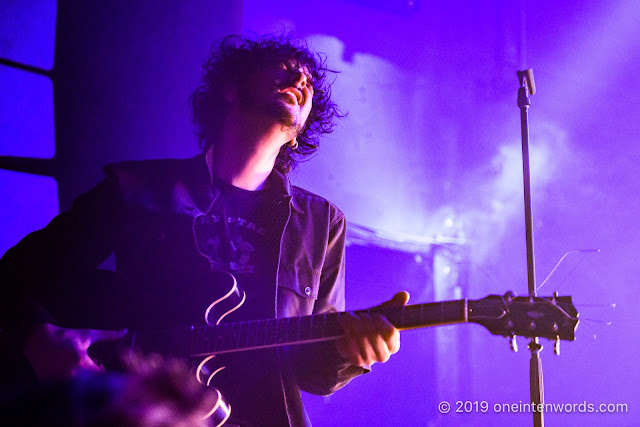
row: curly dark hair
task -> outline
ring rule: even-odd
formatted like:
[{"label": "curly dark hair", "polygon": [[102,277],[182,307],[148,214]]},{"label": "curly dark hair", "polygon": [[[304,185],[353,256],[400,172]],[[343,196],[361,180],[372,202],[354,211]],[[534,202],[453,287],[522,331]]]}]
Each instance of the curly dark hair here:
[{"label": "curly dark hair", "polygon": [[211,54],[203,65],[202,84],[190,95],[191,118],[194,123],[201,150],[207,151],[219,136],[224,116],[227,112],[228,104],[224,96],[224,88],[235,82],[240,82],[247,78],[249,74],[267,65],[293,60],[297,63],[308,68],[314,91],[312,106],[309,117],[297,137],[298,147],[295,151],[287,143],[282,147],[277,158],[275,168],[286,174],[296,167],[299,162],[311,155],[319,148],[319,135],[332,132],[336,118],[345,116],[331,99],[331,82],[327,78],[327,73],[337,73],[326,67],[326,55],[311,52],[306,44],[295,43],[285,36],[251,39],[236,35],[224,37],[219,46],[214,45]]}]

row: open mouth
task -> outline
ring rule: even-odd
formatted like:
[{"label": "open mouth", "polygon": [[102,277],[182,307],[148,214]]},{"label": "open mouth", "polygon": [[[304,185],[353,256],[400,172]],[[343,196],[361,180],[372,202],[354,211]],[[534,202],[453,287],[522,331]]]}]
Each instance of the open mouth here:
[{"label": "open mouth", "polygon": [[303,102],[303,95],[301,91],[296,88],[292,87],[288,87],[286,88],[279,91],[279,92],[283,94],[286,94],[292,97],[292,99],[297,103],[295,104],[301,105]]}]

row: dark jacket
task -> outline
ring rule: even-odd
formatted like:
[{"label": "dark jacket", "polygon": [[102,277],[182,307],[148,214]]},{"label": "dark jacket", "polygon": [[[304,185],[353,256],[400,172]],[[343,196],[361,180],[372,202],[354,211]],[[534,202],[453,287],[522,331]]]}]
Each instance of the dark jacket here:
[{"label": "dark jacket", "polygon": [[[188,321],[186,307],[205,297],[192,291],[210,269],[208,261],[197,252],[192,232],[194,219],[210,210],[219,193],[212,184],[203,154],[190,159],[173,159],[127,162],[109,165],[105,169],[106,179],[93,189],[76,200],[71,210],[58,216],[46,227],[29,235],[6,253],[0,262],[0,278],[2,285],[0,327],[22,337],[36,324],[49,321],[68,327],[118,328],[122,327],[169,326]],[[281,239],[275,300],[275,317],[288,317],[344,310],[344,262],[345,220],[341,211],[325,199],[291,185],[287,176],[274,171],[269,178],[269,186],[281,193],[283,203],[288,204],[288,215]],[[291,425],[305,425],[308,421],[301,402],[299,389],[322,395],[330,394],[364,371],[345,362],[337,353],[332,342],[279,351],[281,382]],[[95,271],[111,255],[115,255],[115,275]],[[131,325],[132,318],[140,324]]]}]

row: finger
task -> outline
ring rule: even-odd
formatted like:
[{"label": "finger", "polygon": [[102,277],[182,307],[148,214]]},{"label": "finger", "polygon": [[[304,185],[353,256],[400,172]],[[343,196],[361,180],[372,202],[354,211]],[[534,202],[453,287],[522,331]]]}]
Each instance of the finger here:
[{"label": "finger", "polygon": [[352,355],[352,359],[356,362],[359,367],[367,363],[371,356],[372,350],[368,344],[367,340],[370,333],[367,327],[367,321],[366,314],[361,314],[355,318],[351,325],[351,328],[347,337],[350,344],[350,350]]},{"label": "finger", "polygon": [[384,316],[378,314],[374,316],[375,323],[378,330],[382,335],[388,350],[389,350],[390,354],[394,354],[398,352],[400,348],[400,334],[399,330],[392,325]]},{"label": "finger", "polygon": [[128,331],[126,328],[121,330],[89,330],[89,335],[93,343],[98,342],[110,341],[114,341],[122,338],[127,335]]},{"label": "finger", "polygon": [[119,339],[126,335],[127,331],[126,329],[118,331],[114,330],[77,329],[63,329],[66,339],[74,343],[73,345],[77,348],[85,352],[93,343],[107,341],[111,341]]},{"label": "finger", "polygon": [[385,317],[377,313],[373,313],[371,316],[362,317],[361,322],[361,326],[366,335],[362,336],[364,350],[360,353],[368,365],[378,362],[384,362],[388,361],[391,355],[398,351],[399,345],[399,338],[394,335],[399,332]]},{"label": "finger", "polygon": [[401,291],[394,295],[394,297],[388,301],[384,302],[377,307],[399,306],[403,306],[406,305],[409,300],[410,296],[408,292],[406,291]]},{"label": "finger", "polygon": [[358,320],[358,335],[353,338],[358,345],[357,349],[362,364],[367,365],[371,365],[377,362],[386,362],[389,358],[391,354],[385,340],[384,335],[376,324],[375,315],[370,315],[363,312]]},{"label": "finger", "polygon": [[87,353],[83,353],[81,358],[78,364],[78,367],[84,369],[95,371],[102,371],[103,369],[99,366],[91,359]]},{"label": "finger", "polygon": [[368,314],[363,314],[360,318],[360,330],[362,334],[358,337],[361,357],[365,362],[365,364],[371,364],[382,361],[388,358],[387,355],[388,351],[384,339],[378,331],[374,320],[372,316]]},{"label": "finger", "polygon": [[355,366],[362,366],[366,365],[365,361],[360,357],[360,353],[358,347],[354,345],[353,341],[349,341],[347,338],[343,338],[343,339],[336,341],[336,347],[340,355],[344,358],[351,364]]},{"label": "finger", "polygon": [[385,342],[387,342],[391,339],[393,334],[396,329],[388,320],[389,319],[378,313],[372,315],[376,331],[378,333],[382,336]]},{"label": "finger", "polygon": [[356,315],[350,312],[340,313],[339,319],[339,323],[345,333],[345,335],[355,327],[355,323],[357,322],[358,318]]},{"label": "finger", "polygon": [[67,343],[76,351],[80,354],[87,351],[87,350],[91,344],[90,330],[74,329],[68,329],[60,328],[62,338],[63,342]]},{"label": "finger", "polygon": [[368,350],[365,344],[367,335],[363,329],[363,323],[362,318],[348,312],[341,315],[339,321],[343,329],[344,334],[344,338],[337,342],[336,344],[340,354],[356,366],[362,366],[366,364],[364,360],[368,358]]},{"label": "finger", "polygon": [[383,335],[376,330],[375,323],[372,319],[372,331],[369,336],[367,344],[371,347],[372,352],[371,356],[368,360],[368,364],[372,364],[376,362],[380,362],[384,363],[390,358],[391,354],[388,347]]}]

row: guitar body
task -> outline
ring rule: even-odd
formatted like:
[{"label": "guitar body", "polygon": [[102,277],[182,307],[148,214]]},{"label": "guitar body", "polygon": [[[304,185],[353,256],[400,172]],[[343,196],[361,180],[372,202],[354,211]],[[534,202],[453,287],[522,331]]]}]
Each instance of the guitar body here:
[{"label": "guitar body", "polygon": [[[131,373],[131,364],[144,355],[159,354],[165,359],[174,358],[186,361],[192,368],[191,377],[196,378],[196,368],[203,358],[190,356],[190,339],[192,327],[202,327],[206,325],[204,314],[213,301],[219,300],[216,311],[209,310],[211,319],[215,316],[220,317],[241,302],[239,289],[229,293],[236,279],[225,273],[211,272],[200,276],[173,289],[150,289],[147,293],[136,291],[139,287],[131,286],[119,276],[111,272],[100,272],[81,277],[93,286],[74,287],[73,294],[62,291],[59,297],[51,299],[50,310],[61,326],[73,329],[128,329],[127,335],[119,341],[94,343],[87,352],[97,364],[105,367],[108,373]],[[24,390],[40,386],[24,354],[21,343],[5,331],[0,331],[0,399],[5,396],[12,397]],[[211,418],[218,421],[212,424],[217,425],[230,414],[227,406],[219,393],[219,401]],[[167,291],[171,296],[172,306],[157,305],[155,294]],[[228,369],[217,377],[219,382],[230,383]],[[240,320],[242,315],[248,314],[239,312],[226,315],[227,320]],[[157,298],[162,302],[168,298]]]},{"label": "guitar body", "polygon": [[[211,342],[206,336],[199,333],[217,326],[224,328],[251,318],[252,313],[243,310],[246,299],[244,292],[240,290],[234,277],[228,273],[213,272],[198,282],[210,285],[187,290],[176,302],[180,309],[168,308],[164,313],[173,315],[175,327],[149,328],[144,319],[140,322],[143,327],[136,329],[130,328],[125,339],[112,343],[101,343],[90,348],[92,358],[107,367],[109,371],[127,371],[130,357],[135,360],[135,354],[140,353],[144,354],[157,353],[163,356],[186,360],[191,367],[193,377],[216,393],[218,397],[217,403],[211,410],[210,419],[212,425],[219,425],[227,421],[239,424],[246,420],[238,418],[239,414],[269,411],[278,406],[278,400],[281,393],[277,350],[265,349],[249,352],[200,356],[194,349],[197,340],[201,346]],[[257,401],[245,399],[252,394],[252,390],[265,390],[266,396]],[[167,318],[162,318],[163,326],[168,324]],[[147,304],[141,304],[141,308],[147,308]]]}]

